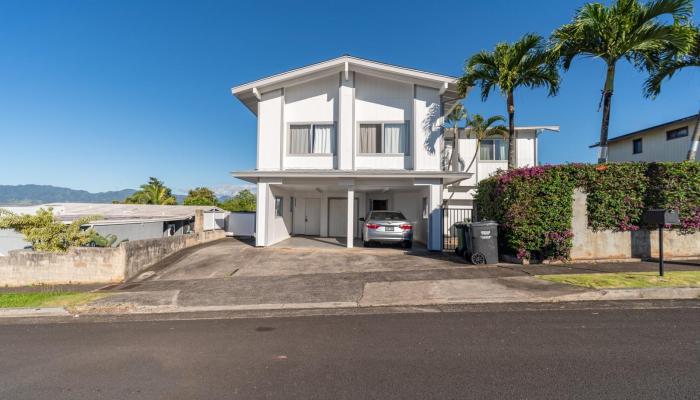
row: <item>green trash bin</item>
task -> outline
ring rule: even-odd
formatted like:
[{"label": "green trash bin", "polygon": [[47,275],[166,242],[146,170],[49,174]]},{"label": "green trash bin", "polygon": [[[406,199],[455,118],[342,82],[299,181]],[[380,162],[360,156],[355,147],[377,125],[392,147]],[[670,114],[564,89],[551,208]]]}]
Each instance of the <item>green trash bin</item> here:
[{"label": "green trash bin", "polygon": [[464,222],[459,222],[454,224],[455,231],[458,241],[457,247],[455,249],[455,253],[462,258],[467,250],[467,236],[466,236],[468,228],[468,223]]}]

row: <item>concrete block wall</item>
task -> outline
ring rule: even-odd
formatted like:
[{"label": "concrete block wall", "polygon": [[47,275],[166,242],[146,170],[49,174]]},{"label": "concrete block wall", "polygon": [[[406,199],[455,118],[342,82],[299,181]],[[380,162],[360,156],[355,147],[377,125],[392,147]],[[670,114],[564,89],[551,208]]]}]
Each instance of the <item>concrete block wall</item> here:
[{"label": "concrete block wall", "polygon": [[50,253],[21,250],[10,251],[6,257],[0,257],[0,286],[20,286],[41,284],[54,285],[59,284],[78,283],[115,282],[124,280],[124,253],[122,248],[74,248],[65,253]]},{"label": "concrete block wall", "polygon": [[65,253],[49,253],[20,250],[10,251],[8,256],[0,258],[0,286],[21,286],[42,284],[46,285],[119,282],[134,277],[154,264],[175,253],[186,248],[225,237],[225,230],[212,230],[194,234],[126,242],[115,248],[74,248]]},{"label": "concrete block wall", "polygon": [[[586,194],[577,189],[574,194],[572,229],[574,235],[571,256],[572,261],[603,260],[625,260],[651,258],[658,257],[658,231],[642,229],[635,231],[624,232],[602,231],[595,232],[588,228],[588,222],[586,208]],[[700,232],[688,235],[683,235],[674,230],[667,230],[664,234],[664,254],[665,258],[686,259],[700,257]]]}]

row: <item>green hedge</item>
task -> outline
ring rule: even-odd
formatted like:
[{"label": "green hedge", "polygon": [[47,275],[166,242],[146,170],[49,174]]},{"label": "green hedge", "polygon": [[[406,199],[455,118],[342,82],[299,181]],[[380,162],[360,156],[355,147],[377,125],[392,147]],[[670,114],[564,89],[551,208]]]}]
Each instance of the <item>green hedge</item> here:
[{"label": "green hedge", "polygon": [[594,230],[626,231],[640,229],[643,211],[653,207],[679,209],[682,221],[682,232],[689,233],[700,230],[700,164],[693,162],[676,163],[622,163],[597,165],[573,164],[554,166],[541,166],[503,171],[479,183],[476,198],[478,218],[496,220],[500,226],[499,244],[502,251],[524,258],[549,259],[563,259],[569,257],[573,236],[571,231],[573,189],[580,186],[588,195],[587,209],[589,227]]}]

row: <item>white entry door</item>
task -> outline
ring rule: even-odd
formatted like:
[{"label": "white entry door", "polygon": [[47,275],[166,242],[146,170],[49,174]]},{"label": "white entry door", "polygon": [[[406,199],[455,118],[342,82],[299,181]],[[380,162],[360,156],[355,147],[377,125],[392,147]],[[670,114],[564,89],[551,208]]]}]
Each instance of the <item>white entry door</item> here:
[{"label": "white entry door", "polygon": [[[329,201],[329,236],[334,237],[346,237],[347,233],[347,199],[335,198],[331,198]],[[355,199],[354,204],[354,213],[355,221],[357,221],[360,216],[358,214],[359,210],[358,199]],[[359,233],[358,225],[356,222],[354,232],[354,236],[359,238],[360,231]]]},{"label": "white entry door", "polygon": [[293,221],[293,233],[301,235],[311,235],[316,236],[320,235],[320,199],[308,198],[295,198],[294,214]]}]

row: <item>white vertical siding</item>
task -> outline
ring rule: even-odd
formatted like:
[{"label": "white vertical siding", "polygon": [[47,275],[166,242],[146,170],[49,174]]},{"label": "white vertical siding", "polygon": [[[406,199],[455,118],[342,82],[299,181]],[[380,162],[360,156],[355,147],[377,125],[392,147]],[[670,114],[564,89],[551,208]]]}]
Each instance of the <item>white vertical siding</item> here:
[{"label": "white vertical siding", "polygon": [[[695,123],[694,121],[687,121],[662,127],[652,130],[617,141],[609,143],[609,160],[614,162],[641,161],[682,161],[686,159]],[[666,140],[666,132],[675,129],[688,126],[689,136],[670,140]],[[639,154],[633,154],[633,140],[641,138],[643,151]]]}]

